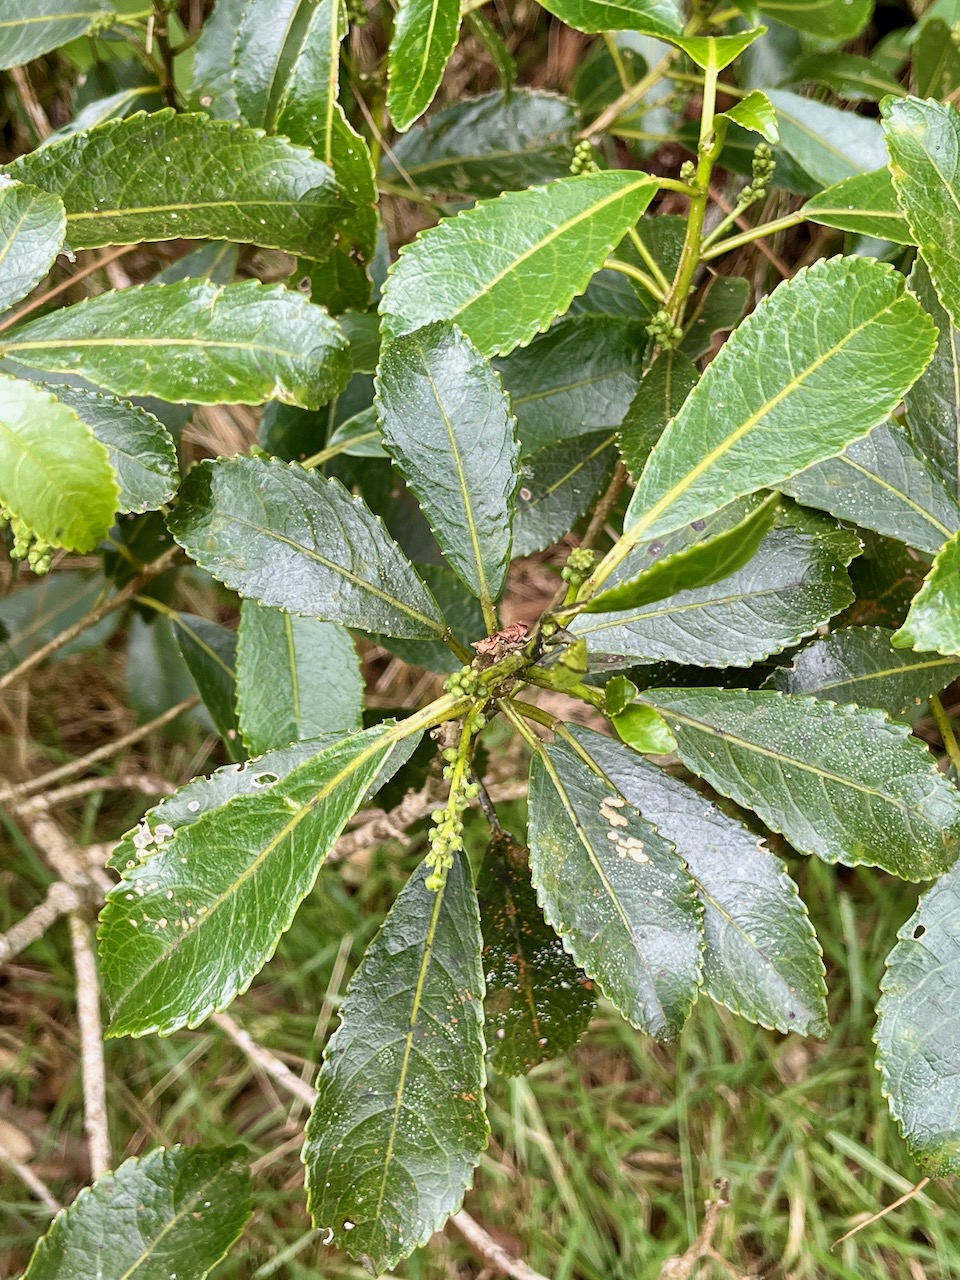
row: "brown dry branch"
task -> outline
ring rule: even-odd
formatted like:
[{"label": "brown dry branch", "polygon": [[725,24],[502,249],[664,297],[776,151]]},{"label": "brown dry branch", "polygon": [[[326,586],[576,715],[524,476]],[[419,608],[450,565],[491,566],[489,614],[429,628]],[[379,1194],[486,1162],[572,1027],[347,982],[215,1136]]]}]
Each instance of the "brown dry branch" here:
[{"label": "brown dry branch", "polygon": [[702,1261],[710,1261],[717,1264],[734,1280],[762,1280],[753,1273],[741,1273],[714,1247],[713,1242],[722,1213],[729,1205],[726,1196],[730,1185],[724,1179],[719,1188],[720,1194],[718,1199],[704,1203],[705,1214],[699,1234],[683,1255],[674,1256],[665,1260],[660,1270],[660,1280],[693,1280]]}]

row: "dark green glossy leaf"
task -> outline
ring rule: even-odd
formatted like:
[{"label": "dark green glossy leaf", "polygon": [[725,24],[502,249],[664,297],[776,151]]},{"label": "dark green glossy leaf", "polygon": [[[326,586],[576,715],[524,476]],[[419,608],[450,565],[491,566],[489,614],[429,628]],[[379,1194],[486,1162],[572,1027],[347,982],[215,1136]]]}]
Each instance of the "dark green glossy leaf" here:
[{"label": "dark green glossy leaf", "polygon": [[120,487],[118,511],[122,513],[143,512],[159,508],[172,499],[179,483],[178,459],[174,442],[161,422],[146,410],[129,402],[67,385],[49,386],[59,401],[73,410],[107,449],[110,463],[116,472]]},{"label": "dark green glossy leaf", "polygon": [[846,231],[867,235],[901,244],[914,243],[905,218],[898,204],[888,168],[884,168],[847,178],[829,187],[806,202],[801,212],[811,221]]},{"label": "dark green glossy leaf", "polygon": [[230,757],[235,760],[243,757],[239,747],[239,724],[237,716],[237,634],[212,620],[184,613],[178,613],[175,620],[177,643],[217,732],[224,741]]},{"label": "dark green glossy leaf", "polygon": [[[505,354],[543,330],[580,294],[613,248],[644,211],[657,189],[656,180],[635,171],[612,170],[561,179],[547,186],[508,193],[440,222],[403,248],[386,281],[381,311],[385,336],[396,337],[436,320],[455,320],[484,355]],[[463,271],[463,262],[470,262],[470,272]]]},{"label": "dark green glossy leaf", "polygon": [[76,551],[91,551],[108,532],[118,505],[119,488],[107,450],[73,408],[55,398],[48,389],[0,373],[0,502],[40,539],[50,544]]},{"label": "dark green glossy leaf", "polygon": [[269,133],[286,132],[276,127],[279,106],[294,65],[311,40],[311,25],[318,6],[301,0],[246,0],[231,36],[232,83],[240,119],[246,124],[263,128]]},{"label": "dark green glossy leaf", "polygon": [[309,1208],[316,1226],[328,1229],[327,1237],[377,1273],[393,1267],[431,1236],[460,1205],[486,1143],[482,944],[476,895],[466,857],[458,853],[443,888],[435,893],[425,886],[426,869],[422,863],[400,894],[353,977],[341,1010],[341,1024],[327,1046],[317,1084],[318,1097],[308,1122],[304,1150]]},{"label": "dark green glossy leaf", "polygon": [[772,830],[782,833],[798,851],[815,854],[827,863],[875,865],[911,881],[930,878],[952,865],[960,845],[960,795],[938,771],[933,757],[904,724],[888,721],[881,712],[775,692],[713,689],[649,690],[641,696],[664,713],[678,740],[677,754],[686,766],[707,780],[716,790],[757,813]]},{"label": "dark green glossy leaf", "polygon": [[[602,654],[649,661],[662,660],[709,667],[745,666],[795,644],[852,602],[853,594],[845,567],[860,549],[856,536],[821,518],[790,513],[783,516],[783,526],[771,529],[748,564],[727,578],[710,586],[682,592],[673,597],[626,613],[597,614],[573,619],[569,629],[586,638],[592,656]],[[623,572],[629,575],[648,553],[642,546],[624,563]],[[722,526],[709,519],[703,537]]]},{"label": "dark green glossy leaf", "polygon": [[98,19],[112,17],[115,13],[114,7],[106,0],[82,0],[78,3],[70,3],[63,0],[5,0],[0,16],[0,69],[6,69],[29,62],[54,49],[87,33]]},{"label": "dark green glossy leaf", "polygon": [[[940,301],[925,263],[918,256],[908,279],[909,286],[937,325],[939,332],[938,344],[932,361],[905,397],[907,412],[907,432],[920,456],[939,479],[953,499],[960,499],[960,335]],[[947,520],[951,534],[958,525]],[[936,546],[922,549],[936,550]]]},{"label": "dark green glossy leaf", "polygon": [[109,893],[100,924],[101,974],[112,1016],[109,1036],[168,1033],[185,1026],[195,1026],[243,992],[272,954],[316,878],[323,861],[397,743],[397,733],[380,726],[360,734],[347,735],[280,779],[271,771],[261,771],[259,790],[239,795],[170,834],[161,823],[150,834],[158,849],[125,873],[122,882]]},{"label": "dark green glossy leaf", "polygon": [[658,834],[609,782],[595,772],[566,742],[559,740],[534,752],[530,782],[529,836],[532,877],[546,917],[577,962],[635,1027],[667,1040],[677,1036],[696,998],[701,978],[701,921],[693,885],[672,844]]},{"label": "dark green glossy leaf", "polygon": [[591,598],[583,607],[583,613],[608,613],[634,609],[675,595],[680,592],[712,585],[727,578],[750,561],[773,524],[778,511],[779,495],[773,494],[749,504],[742,520],[712,537],[706,537],[670,554],[663,554],[657,543],[647,544],[648,564],[635,576],[622,576],[615,585]]},{"label": "dark green glossy leaf", "polygon": [[[479,601],[447,566],[422,564],[417,566],[417,570],[437,603],[452,633],[465,647],[486,635],[486,626]],[[376,636],[375,640],[408,664],[439,673],[446,673],[459,669],[462,664],[461,659],[440,639],[399,639],[387,636]]]},{"label": "dark green glossy leaf", "polygon": [[611,740],[589,730],[577,728],[572,731],[622,793],[678,850],[695,882],[703,908],[705,986],[710,997],[751,1021],[785,1032],[824,1036],[827,1030],[826,990],[820,948],[804,905],[785,866],[754,833],[687,784]]},{"label": "dark green glossy leaf", "polygon": [[495,363],[510,395],[524,455],[533,455],[561,440],[619,427],[638,387],[646,336],[640,323],[613,317],[582,314],[565,316],[543,334]]},{"label": "dark green glossy leaf", "polygon": [[828,187],[855,175],[868,173],[884,166],[887,158],[882,132],[877,122],[864,116],[780,89],[770,89],[768,95],[776,109],[780,131],[780,147],[821,186]]},{"label": "dark green glossy leaf", "polygon": [[456,326],[442,322],[392,340],[383,349],[376,381],[376,401],[384,443],[424,512],[449,564],[488,609],[503,589],[510,558],[514,497],[518,481],[516,423],[497,373]]},{"label": "dark green glossy leaf", "polygon": [[160,1147],[142,1158],[131,1158],[83,1190],[73,1204],[61,1212],[34,1251],[23,1280],[124,1280],[135,1275],[138,1280],[168,1280],[177,1274],[203,1280],[241,1234],[252,1212],[251,1184],[243,1147]]},{"label": "dark green glossy leaf", "polygon": [[479,873],[477,887],[484,940],[483,959],[486,985],[485,1016],[490,1062],[501,1075],[521,1076],[539,1063],[563,1054],[575,1045],[588,1026],[596,1004],[593,986],[562,946],[562,942],[544,920],[530,878],[527,849],[505,831],[491,841]]},{"label": "dark green glossy leaf", "polygon": [[255,244],[322,259],[332,250],[334,229],[349,207],[329,168],[305,149],[230,122],[215,121],[203,114],[177,114],[168,109],[152,114],[141,113],[68,137],[27,154],[5,167],[6,174],[59,196],[66,208],[68,241],[73,249],[181,238],[213,239]]},{"label": "dark green glossy leaf", "polygon": [[862,100],[876,102],[887,93],[903,93],[903,88],[881,58],[871,58],[843,52],[810,53],[798,59],[790,69],[790,83],[808,83],[826,87],[839,97],[854,101]]},{"label": "dark green glossy leaf", "polygon": [[696,360],[710,350],[715,334],[732,330],[742,319],[750,294],[750,282],[742,277],[716,276],[702,293],[695,308],[687,321],[685,334],[676,350],[691,361]]},{"label": "dark green glossy leaf", "polygon": [[407,130],[423,113],[431,103],[441,82],[447,63],[456,45],[460,26],[460,0],[399,0],[388,54],[389,76],[387,107],[394,125],[401,133]]},{"label": "dark green glossy leaf", "polygon": [[364,691],[356,649],[347,631],[339,624],[289,614],[246,599],[242,604],[237,659],[237,697],[240,725],[245,746],[253,754],[336,730],[354,729],[360,725]]},{"label": "dark green glossy leaf", "polygon": [[953,536],[940,550],[920,590],[911,604],[909,612],[893,641],[896,647],[910,648],[924,652],[932,651],[950,655],[960,655],[960,533]]},{"label": "dark green glossy leaf", "polygon": [[857,627],[838,631],[817,640],[796,654],[790,666],[776,668],[764,686],[787,693],[811,695],[823,700],[879,708],[897,719],[960,677],[960,660],[916,654],[892,647],[891,640],[896,633],[880,627]]},{"label": "dark green glossy leaf", "polygon": [[554,94],[519,87],[508,96],[500,91],[456,103],[439,111],[398,140],[381,165],[381,177],[399,185],[409,179],[422,191],[487,197],[506,190],[518,190],[568,175],[578,117],[573,103]]},{"label": "dark green glossy leaf", "polygon": [[20,182],[0,186],[0,311],[5,310],[30,292],[47,274],[63,244],[66,225],[63,204],[59,197]]},{"label": "dark green glossy leaf", "polygon": [[233,80],[233,41],[240,24],[247,0],[215,0],[212,13],[205,21],[193,50],[192,79],[189,98],[191,108],[202,107],[215,118],[235,120],[240,115]]},{"label": "dark green glossy leaf", "polygon": [[[960,84],[960,48],[948,23],[938,18],[927,17],[920,25],[913,47],[913,67],[917,96],[921,98],[934,98],[940,101],[949,97]],[[898,86],[893,92],[902,93],[902,89]]]},{"label": "dark green glossy leaf", "polygon": [[850,40],[860,32],[869,21],[873,10],[873,0],[792,0],[760,0],[759,7],[762,13],[798,30],[809,33],[819,38],[838,42]]},{"label": "dark green glossy leaf", "polygon": [[175,538],[202,567],[243,596],[259,603],[369,631],[411,638],[443,636],[445,626],[431,595],[375,515],[337,481],[328,479],[297,465],[240,456],[201,463],[190,472],[181,490],[180,501],[168,524]]},{"label": "dark green glossy leaf", "polygon": [[542,6],[569,26],[588,33],[632,30],[655,36],[679,35],[684,25],[681,12],[674,0],[548,0]]},{"label": "dark green glossy leaf", "polygon": [[699,372],[690,359],[675,349],[661,352],[645,374],[623,419],[619,436],[619,447],[624,463],[633,476],[640,475],[654,446],[668,423],[677,413],[699,379]]},{"label": "dark green glossy leaf", "polygon": [[777,288],[735,331],[656,444],[642,473],[625,521],[632,542],[657,537],[710,514],[739,496],[763,487],[774,487],[798,471],[838,452],[877,425],[891,412],[928,363],[935,345],[935,328],[893,269],[868,259],[840,258],[817,262]]},{"label": "dark green glossy leaf", "polygon": [[854,442],[842,453],[780,483],[779,488],[804,504],[831,512],[837,517],[903,541],[916,548],[933,553],[960,527],[960,508],[916,453],[905,433],[891,422],[884,422],[863,439]]},{"label": "dark green glossy leaf", "polygon": [[185,280],[177,284],[145,286],[105,293],[24,324],[0,338],[0,351],[27,366],[84,377],[121,396],[154,395],[173,402],[259,404],[270,399],[317,409],[345,386],[350,376],[349,349],[341,330],[325,311],[291,290],[252,280],[218,287],[206,280]]},{"label": "dark green glossy leaf", "polygon": [[911,1153],[926,1175],[937,1179],[960,1171],[960,1128],[958,1124],[960,1052],[955,1032],[960,974],[960,867],[953,867],[922,895],[915,913],[898,932],[898,942],[888,956],[877,1011],[877,1065],[883,1080],[883,1091]]},{"label": "dark green glossy leaf", "polygon": [[882,100],[883,125],[894,188],[912,236],[927,266],[943,305],[952,318],[955,327],[960,326],[960,259],[957,252],[960,224],[958,201],[960,195],[960,115],[954,106],[909,97],[891,98]]},{"label": "dark green glossy leaf", "polygon": [[513,543],[513,555],[528,555],[551,546],[569,532],[586,513],[612,476],[616,461],[613,433],[595,432],[575,439],[561,440],[521,460]]}]

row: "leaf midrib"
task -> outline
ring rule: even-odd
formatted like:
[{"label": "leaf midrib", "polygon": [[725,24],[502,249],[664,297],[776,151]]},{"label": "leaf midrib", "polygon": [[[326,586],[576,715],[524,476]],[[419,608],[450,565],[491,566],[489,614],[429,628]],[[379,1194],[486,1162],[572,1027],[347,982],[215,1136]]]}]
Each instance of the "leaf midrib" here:
[{"label": "leaf midrib", "polygon": [[145,1262],[149,1262],[163,1239],[190,1213],[203,1196],[208,1195],[211,1187],[215,1186],[223,1171],[218,1169],[170,1218],[166,1224],[148,1244],[146,1249],[117,1280],[130,1280]]}]

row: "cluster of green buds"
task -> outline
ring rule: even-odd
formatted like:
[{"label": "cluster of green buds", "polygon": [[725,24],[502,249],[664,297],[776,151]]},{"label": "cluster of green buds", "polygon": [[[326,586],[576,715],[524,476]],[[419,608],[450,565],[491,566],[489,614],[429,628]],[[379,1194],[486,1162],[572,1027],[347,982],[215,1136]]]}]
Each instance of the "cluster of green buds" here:
[{"label": "cluster of green buds", "polygon": [[576,590],[588,579],[596,563],[596,552],[587,548],[575,548],[570,553],[560,576],[568,584],[570,588]]},{"label": "cluster of green buds", "polygon": [[347,19],[350,24],[360,28],[367,26],[369,17],[366,6],[365,0],[347,0],[346,9]]},{"label": "cluster of green buds", "polygon": [[446,805],[433,811],[428,853],[425,860],[430,871],[425,881],[426,887],[435,893],[442,888],[457,852],[463,848],[463,814],[469,804],[479,793],[479,783],[470,779],[473,737],[488,723],[481,704],[476,704],[465,716],[458,744],[443,749],[442,757],[445,762],[443,776],[451,783]]},{"label": "cluster of green buds", "polygon": [[685,160],[681,166],[679,176],[681,181],[693,185],[696,178],[696,164],[691,160]]},{"label": "cluster of green buds", "polygon": [[13,536],[13,544],[10,551],[11,560],[26,560],[30,569],[38,576],[46,575],[51,566],[53,549],[52,545],[37,537],[21,518],[13,514],[0,504],[0,531],[9,526]]},{"label": "cluster of green buds", "polygon": [[646,327],[647,334],[662,348],[669,349],[675,346],[683,338],[683,330],[666,309],[660,309],[654,315]]},{"label": "cluster of green buds", "polygon": [[457,697],[475,697],[480,690],[481,686],[480,672],[469,664],[464,666],[450,676],[445,682],[443,687],[446,692]]},{"label": "cluster of green buds", "polygon": [[111,10],[98,12],[93,18],[86,33],[89,37],[94,38],[103,35],[115,26],[119,18],[119,14]]},{"label": "cluster of green buds", "polygon": [[584,173],[594,173],[599,172],[599,166],[596,161],[592,144],[587,140],[582,140],[576,144],[569,168],[571,174],[575,176]]},{"label": "cluster of green buds", "polygon": [[754,151],[752,162],[752,181],[740,191],[738,198],[738,209],[743,209],[763,198],[772,180],[776,165],[771,149],[765,142],[761,142]]}]

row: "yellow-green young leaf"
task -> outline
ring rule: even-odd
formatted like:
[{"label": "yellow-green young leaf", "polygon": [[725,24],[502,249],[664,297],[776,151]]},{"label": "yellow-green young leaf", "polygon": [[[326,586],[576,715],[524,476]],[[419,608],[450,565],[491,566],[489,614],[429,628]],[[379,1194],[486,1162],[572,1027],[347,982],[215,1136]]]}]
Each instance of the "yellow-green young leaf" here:
[{"label": "yellow-green young leaf", "polygon": [[22,183],[6,182],[0,179],[0,311],[5,310],[31,291],[48,272],[63,244],[65,233],[65,213],[62,202],[58,197]]},{"label": "yellow-green young leaf", "polygon": [[680,34],[683,28],[683,19],[679,5],[673,0],[545,0],[543,7],[567,24],[582,32],[593,33],[623,30],[634,30],[648,35],[666,37]]},{"label": "yellow-green young leaf", "polygon": [[445,68],[457,42],[461,16],[459,0],[399,0],[388,56],[389,77],[387,105],[394,126],[403,133],[422,115],[433,99],[442,79]]},{"label": "yellow-green young leaf", "polygon": [[662,716],[653,708],[640,704],[633,704],[625,707],[618,713],[609,717],[620,739],[638,752],[648,754],[665,755],[673,753],[676,747],[676,740]]},{"label": "yellow-green young leaf", "polygon": [[377,516],[337,481],[293,465],[239,455],[233,459],[207,460],[192,469],[182,487],[179,502],[168,523],[175,538],[202,567],[243,596],[291,612],[332,621],[374,633],[409,638],[444,638],[447,628],[434,599]]},{"label": "yellow-green young leaf", "polygon": [[843,452],[780,483],[779,488],[807,506],[819,508],[865,529],[871,529],[933,555],[960,526],[960,509],[955,499],[931,471],[925,458],[921,458],[902,429],[889,421],[880,424],[863,439],[854,442]]},{"label": "yellow-green young leaf", "polygon": [[785,1032],[824,1036],[827,1030],[826,992],[821,951],[805,907],[785,866],[743,823],[730,816],[694,788],[608,738],[578,726],[572,733],[629,801],[674,844],[692,876],[703,908],[705,987],[711,998],[752,1021]]},{"label": "yellow-green young leaf", "polygon": [[687,768],[705,778],[716,790],[757,813],[770,828],[784,835],[798,851],[815,854],[828,863],[876,865],[907,880],[929,879],[950,867],[960,848],[960,795],[937,769],[933,757],[904,724],[891,722],[879,711],[768,691],[709,689],[657,689],[639,695],[662,712],[677,738],[677,753]]},{"label": "yellow-green young leaf", "polygon": [[325,1229],[327,1238],[379,1275],[427,1241],[459,1207],[488,1138],[484,1096],[483,976],[477,899],[468,862],[462,852],[456,855],[443,887],[435,893],[425,885],[427,870],[422,863],[400,894],[353,977],[341,1010],[341,1024],[327,1046],[303,1149],[309,1208],[316,1227]]},{"label": "yellow-green young leaf", "polygon": [[360,725],[364,689],[357,652],[348,631],[338,624],[289,614],[246,599],[242,604],[237,659],[237,698],[240,725],[247,750],[254,754],[336,730],[354,729]]},{"label": "yellow-green young leaf", "polygon": [[171,833],[163,823],[147,833],[157,845],[156,851],[132,868],[108,896],[99,931],[102,979],[111,1013],[110,1036],[169,1033],[183,1026],[195,1026],[243,992],[270,957],[316,878],[323,861],[397,743],[397,734],[379,726],[364,733],[347,735],[282,778],[269,770],[261,772],[259,790],[237,796]]},{"label": "yellow-green young leaf", "polygon": [[953,536],[940,550],[920,590],[912,601],[907,617],[894,637],[893,644],[898,648],[909,648],[923,652],[931,651],[949,655],[960,655],[960,533]]},{"label": "yellow-green young leaf", "polygon": [[873,10],[874,0],[760,0],[759,8],[762,13],[800,31],[807,32],[819,38],[838,42],[850,40],[860,32],[870,19]]},{"label": "yellow-green young leaf", "polygon": [[80,0],[76,3],[59,0],[5,0],[0,13],[0,70],[21,65],[87,33],[98,19],[114,17],[116,10],[107,0]]},{"label": "yellow-green young leaf", "polygon": [[732,35],[720,36],[672,36],[669,41],[684,51],[699,67],[716,71],[722,70],[736,59],[747,48],[767,32],[767,27],[757,26]]},{"label": "yellow-green young leaf", "polygon": [[672,844],[651,827],[609,781],[595,771],[569,744],[559,740],[534,752],[530,774],[529,829],[531,872],[545,915],[584,972],[594,979],[632,1025],[666,1040],[677,1036],[696,998],[701,978],[701,914],[688,873]]},{"label": "yellow-green young leaf", "polygon": [[484,355],[504,354],[527,342],[567,309],[572,299],[585,290],[590,279],[648,205],[657,189],[656,180],[640,172],[613,170],[561,179],[547,186],[508,193],[441,222],[404,247],[387,277],[381,309],[385,336],[398,337],[435,320],[454,320]]},{"label": "yellow-green young leaf", "polygon": [[516,423],[497,373],[456,325],[437,323],[384,344],[376,379],[376,403],[385,445],[422,508],[451,567],[489,611],[503,589],[510,558],[514,496],[519,481]]},{"label": "yellow-green young leaf", "polygon": [[158,1148],[142,1158],[131,1158],[81,1192],[73,1204],[60,1212],[36,1248],[22,1280],[69,1280],[74,1277],[95,1277],[99,1280],[167,1280],[174,1275],[203,1280],[239,1237],[252,1212],[251,1184],[243,1147],[184,1147],[176,1146],[168,1149]]},{"label": "yellow-green young leaf", "polygon": [[0,338],[0,353],[33,368],[82,376],[121,396],[152,395],[172,402],[260,404],[269,399],[316,409],[343,389],[351,375],[349,345],[338,325],[324,310],[280,285],[267,286],[253,280],[218,287],[207,280],[187,279],[171,285],[149,285],[101,294],[18,327]]},{"label": "yellow-green young leaf", "polygon": [[906,219],[898,204],[889,169],[885,167],[868,173],[846,178],[812,197],[803,207],[802,212],[811,221],[842,230],[867,235],[901,244],[914,243]]},{"label": "yellow-green young leaf", "polygon": [[211,120],[206,114],[179,114],[167,109],[151,114],[139,113],[60,140],[20,157],[5,168],[4,173],[59,196],[67,211],[67,237],[73,249],[179,238],[213,239],[255,244],[320,259],[332,252],[337,224],[351,209],[329,167],[304,148],[231,122]]},{"label": "yellow-green young leaf", "polygon": [[0,374],[0,503],[42,541],[74,551],[91,551],[109,530],[119,503],[119,486],[107,450],[76,412],[45,389],[20,379]]},{"label": "yellow-green young leaf", "polygon": [[954,106],[909,97],[901,98],[886,97],[882,101],[883,127],[890,158],[889,163],[896,195],[912,235],[927,265],[943,305],[952,318],[955,327],[960,327],[960,210],[960,115]]},{"label": "yellow-green young leaf", "polygon": [[729,121],[735,123],[748,130],[759,134],[769,143],[779,142],[779,128],[774,107],[767,95],[761,91],[754,90],[728,109],[715,117],[715,127],[719,127],[718,121]]},{"label": "yellow-green young leaf", "polygon": [[892,641],[897,632],[878,627],[855,627],[836,631],[815,641],[797,653],[789,666],[777,668],[763,686],[787,693],[804,694],[839,703],[854,703],[883,710],[894,718],[900,718],[960,677],[960,659],[916,654],[894,648]]},{"label": "yellow-green young leaf", "polygon": [[484,940],[483,958],[486,986],[485,1017],[490,1063],[500,1075],[522,1075],[540,1063],[572,1049],[586,1029],[596,1005],[593,983],[583,974],[544,919],[530,880],[528,850],[505,831],[492,839],[480,870],[477,887]]},{"label": "yellow-green young leaf", "polygon": [[954,866],[921,897],[916,911],[898,932],[898,942],[888,956],[877,1011],[877,1065],[883,1079],[883,1092],[911,1153],[925,1174],[936,1179],[960,1172],[960,1044],[956,1032],[960,978],[960,867]]},{"label": "yellow-green young leaf", "polygon": [[775,487],[799,471],[840,451],[884,420],[929,362],[937,340],[935,326],[891,268],[865,258],[837,258],[818,262],[778,287],[736,330],[654,446],[624,520],[631,544],[660,536],[706,516],[740,496],[764,487]]}]

